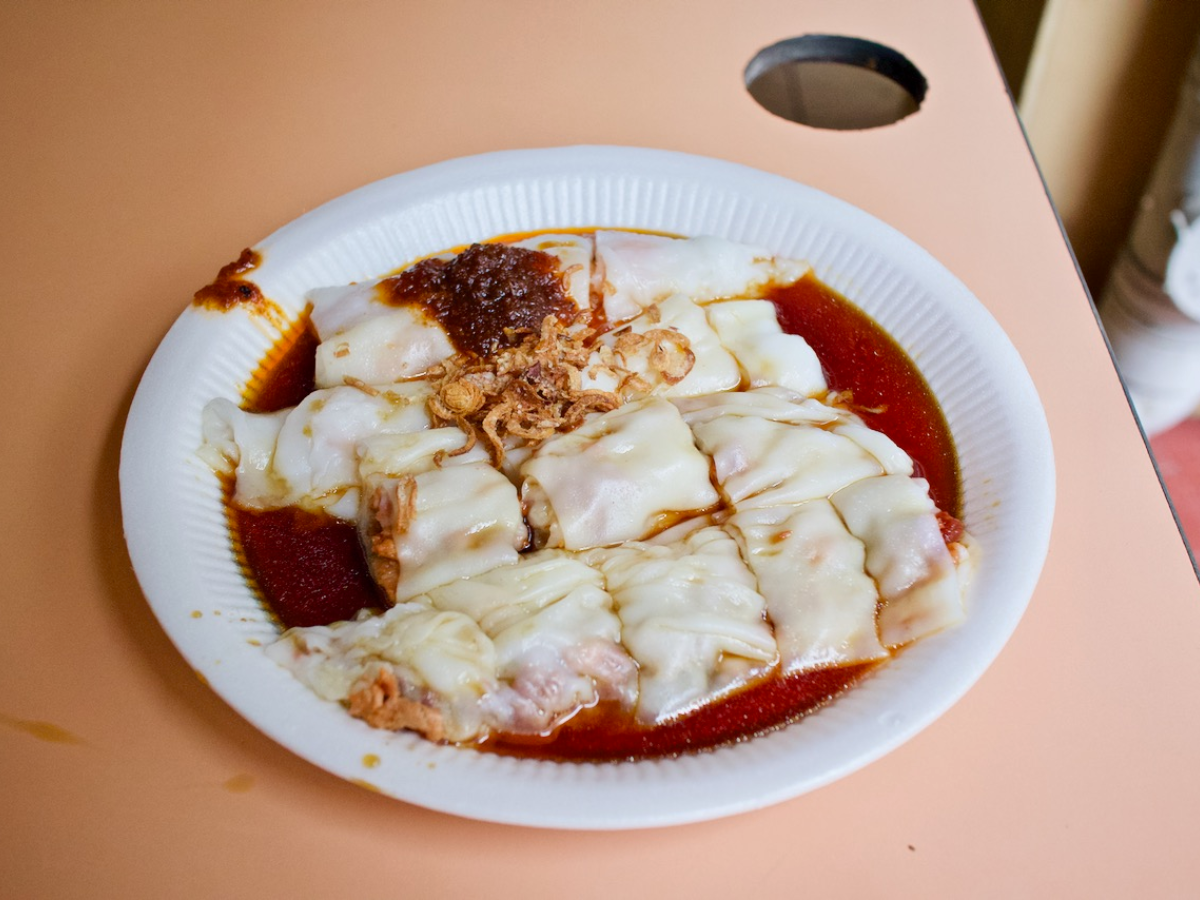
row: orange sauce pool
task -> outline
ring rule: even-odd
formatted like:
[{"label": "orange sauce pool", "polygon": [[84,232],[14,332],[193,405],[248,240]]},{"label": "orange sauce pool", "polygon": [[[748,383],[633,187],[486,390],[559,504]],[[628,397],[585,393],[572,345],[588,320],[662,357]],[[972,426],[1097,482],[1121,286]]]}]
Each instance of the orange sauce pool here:
[{"label": "orange sauce pool", "polygon": [[[809,275],[794,284],[771,291],[783,330],[803,336],[821,358],[830,389],[852,392],[855,406],[868,425],[884,432],[913,458],[918,472],[930,482],[933,499],[942,510],[957,516],[960,508],[960,482],[953,442],[942,412],[916,366],[890,336],[858,308]],[[478,749],[529,758],[581,761],[641,759],[672,756],[736,742],[786,725],[817,709],[859,681],[878,664],[874,663],[781,676],[777,672],[689,715],[655,727],[640,726],[632,717],[603,703],[580,712],[548,736],[492,735]],[[359,610],[386,607],[384,595],[371,578],[355,526],[337,519],[289,510],[258,513],[231,508],[230,523],[252,581],[266,604],[284,627],[325,624],[352,617]],[[294,405],[313,390],[313,362],[317,339],[306,317],[268,355],[252,380],[244,408],[265,413]]]}]

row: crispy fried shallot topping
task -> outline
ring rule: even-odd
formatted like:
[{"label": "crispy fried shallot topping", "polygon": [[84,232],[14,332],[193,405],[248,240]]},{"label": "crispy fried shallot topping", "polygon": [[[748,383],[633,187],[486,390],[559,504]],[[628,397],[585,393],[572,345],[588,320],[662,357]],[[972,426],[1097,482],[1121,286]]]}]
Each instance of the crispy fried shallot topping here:
[{"label": "crispy fried shallot topping", "polygon": [[376,397],[381,396],[383,392],[355,377],[347,376],[344,379],[344,383],[348,386],[352,387],[370,396]]},{"label": "crispy fried shallot topping", "polygon": [[393,670],[387,666],[381,666],[374,679],[353,691],[348,698],[349,711],[352,716],[362,719],[373,727],[395,731],[406,729],[418,732],[433,741],[442,741],[445,736],[444,722],[441,713],[431,706],[405,697]]},{"label": "crispy fried shallot topping", "polygon": [[639,334],[631,331],[623,332],[618,336],[614,350],[617,356],[627,360],[635,354],[646,352],[651,370],[657,372],[669,384],[677,384],[690,372],[695,363],[695,355],[686,336],[673,329],[655,328]]},{"label": "crispy fried shallot topping", "polygon": [[[617,346],[596,345],[598,333],[588,330],[569,331],[555,316],[545,316],[539,332],[511,332],[512,346],[504,347],[485,357],[458,353],[429,374],[435,391],[428,408],[436,421],[457,424],[468,436],[463,446],[445,455],[454,456],[470,451],[482,435],[497,466],[503,464],[506,438],[517,438],[536,444],[558,433],[569,432],[580,426],[589,414],[618,409],[630,391],[650,391],[647,381],[625,367],[626,357],[637,351],[647,352],[650,368],[671,385],[684,378],[696,361],[685,336],[670,329],[654,329],[641,336],[626,332],[617,337]],[[607,370],[619,384],[616,391],[583,388],[583,378],[594,348],[600,361],[595,367]]]}]

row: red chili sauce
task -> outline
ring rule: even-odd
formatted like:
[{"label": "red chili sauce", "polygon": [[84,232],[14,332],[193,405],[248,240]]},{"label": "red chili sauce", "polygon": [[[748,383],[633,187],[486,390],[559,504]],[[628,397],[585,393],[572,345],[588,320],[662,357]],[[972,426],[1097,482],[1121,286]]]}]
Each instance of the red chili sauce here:
[{"label": "red chili sauce", "polygon": [[[510,344],[515,332],[538,331],[545,317],[551,314],[567,325],[579,311],[564,289],[556,258],[540,251],[492,243],[473,244],[450,260],[428,258],[379,283],[384,299],[392,305],[417,304],[441,325],[459,351],[485,356],[500,346]],[[461,302],[461,297],[471,297],[471,304]]]},{"label": "red chili sauce", "polygon": [[[872,319],[810,275],[797,283],[771,291],[783,329],[804,336],[822,361],[830,389],[851,392],[856,409],[868,425],[884,432],[914,459],[919,474],[929,480],[934,501],[949,514],[958,514],[960,500],[958,468],[951,434],[929,388],[909,357]],[[644,727],[607,702],[580,712],[549,736],[492,735],[479,748],[506,755],[559,760],[622,760],[671,756],[742,740],[787,724],[824,705],[876,666],[869,663],[782,676],[776,673],[690,715],[656,727]],[[231,526],[252,582],[284,627],[326,624],[351,617],[360,610],[386,607],[383,593],[372,580],[354,525],[329,517],[291,510],[254,513],[230,507]],[[264,413],[294,405],[312,391],[316,336],[306,319],[272,351],[251,380],[246,409]]]}]

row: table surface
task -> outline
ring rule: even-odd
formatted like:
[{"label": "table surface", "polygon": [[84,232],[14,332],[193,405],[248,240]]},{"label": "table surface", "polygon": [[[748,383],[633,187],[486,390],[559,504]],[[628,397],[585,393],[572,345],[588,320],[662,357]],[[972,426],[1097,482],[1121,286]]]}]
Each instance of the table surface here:
[{"label": "table surface", "polygon": [[[7,4],[0,10],[3,218],[2,378],[16,393],[2,443],[6,491],[15,512],[4,519],[0,699],[0,881],[10,897],[183,896],[439,896],[683,896],[752,895],[1009,897],[1030,886],[1052,896],[1191,896],[1200,877],[1200,718],[1190,713],[1200,689],[1200,589],[972,3],[801,0],[469,3],[114,2]],[[1058,475],[1057,511],[1049,555],[1026,617],[994,665],[960,703],[909,743],[851,776],[800,798],[724,820],[641,832],[559,832],[477,823],[374,795],[311,766],[263,736],[199,682],[154,620],[127,561],[118,497],[117,462],[126,412],[144,366],[176,315],[221,264],[299,214],[361,184],[436,161],[491,150],[581,143],[651,146],[728,159],[803,181],[865,209],[926,247],[973,291],[1013,339],[1042,395],[1054,442]],[[803,32],[857,35],[900,49],[922,69],[931,87],[921,111],[893,127],[848,133],[809,129],[765,113],[743,89],[742,69],[759,48]]]}]

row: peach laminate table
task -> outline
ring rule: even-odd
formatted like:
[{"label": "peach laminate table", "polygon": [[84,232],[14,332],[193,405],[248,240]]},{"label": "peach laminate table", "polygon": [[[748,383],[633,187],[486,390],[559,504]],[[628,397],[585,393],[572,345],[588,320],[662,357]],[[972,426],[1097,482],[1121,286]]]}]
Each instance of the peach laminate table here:
[{"label": "peach laminate table", "polygon": [[[1189,897],[1200,883],[1200,716],[1200,590],[971,2],[959,0],[901,4],[876,0],[569,2],[113,3],[9,3],[0,11],[3,213],[2,383],[13,393],[3,437],[4,516],[0,653],[0,889],[6,897],[672,896]],[[1042,394],[1055,445],[1059,502],[1049,556],[1027,615],[995,665],[951,712],[894,753],[843,780],[784,804],[723,820],[644,832],[578,833],[503,827],[441,815],[370,793],[311,766],[263,736],[200,683],[155,622],[124,552],[116,470],[124,418],[143,366],[191,294],[239,251],[303,212],[358,185],[438,160],[490,150],[580,143],[644,145],[728,159],[803,181],[863,208],[924,245],[975,293],[1012,337]],[[931,84],[923,109],[898,125],[866,132],[815,131],[766,114],[742,88],[742,68],[760,47],[800,33],[851,34],[883,42],[910,56]]]}]

